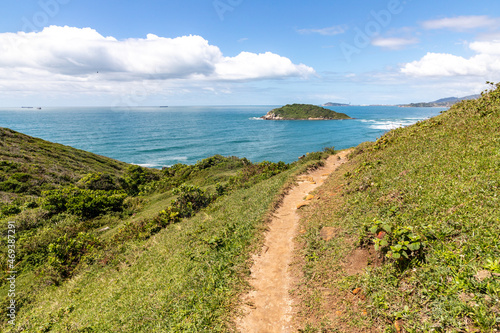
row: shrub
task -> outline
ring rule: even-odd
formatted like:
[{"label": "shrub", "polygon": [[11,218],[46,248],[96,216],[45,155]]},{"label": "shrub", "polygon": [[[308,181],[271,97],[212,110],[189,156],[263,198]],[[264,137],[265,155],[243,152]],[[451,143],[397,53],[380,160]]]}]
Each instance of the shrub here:
[{"label": "shrub", "polygon": [[56,214],[67,211],[68,213],[76,215],[86,219],[90,219],[109,212],[118,212],[123,210],[123,203],[126,197],[125,193],[115,191],[89,190],[69,187],[69,188],[53,190],[44,192],[45,200],[42,207],[47,210],[51,214]]},{"label": "shrub", "polygon": [[26,183],[24,183],[12,178],[10,178],[5,181],[1,182],[0,183],[0,191],[10,192],[17,193],[22,193],[27,191],[29,187]]},{"label": "shrub", "polygon": [[230,157],[225,157],[221,155],[215,155],[208,158],[199,161],[193,166],[198,170],[202,170],[216,166],[223,166],[228,169],[232,169],[246,165],[251,164],[246,158],[240,159],[237,157],[232,156]]},{"label": "shrub", "polygon": [[53,268],[64,278],[69,277],[83,256],[99,245],[99,241],[94,235],[84,232],[80,232],[75,238],[69,238],[66,234],[55,241],[57,242],[51,243],[48,247],[48,264]]},{"label": "shrub", "polygon": [[171,204],[172,208],[178,212],[180,217],[189,217],[193,215],[202,208],[208,206],[215,198],[215,196],[206,193],[206,191],[199,188],[199,187],[191,185],[181,185],[180,187],[173,190],[173,195],[179,195]]},{"label": "shrub", "polygon": [[392,226],[379,220],[374,219],[371,225],[365,227],[365,234],[368,232],[376,250],[382,252],[386,258],[394,259],[400,267],[406,266],[413,259],[417,258],[422,259],[424,249],[426,245],[424,237],[415,232],[413,227],[407,226]]},{"label": "shrub", "polygon": [[21,210],[17,204],[6,204],[1,206],[0,211],[1,215],[6,216],[14,215],[20,213],[21,211]]},{"label": "shrub", "polygon": [[111,175],[104,173],[99,172],[97,173],[90,173],[83,177],[78,181],[77,186],[84,189],[97,190],[105,190],[103,191],[118,190],[120,185],[117,185],[115,180]]},{"label": "shrub", "polygon": [[130,165],[127,169],[126,173],[123,179],[121,179],[122,187],[131,195],[138,195],[140,192],[140,186],[148,183],[154,181],[159,180],[159,176],[152,170],[148,169],[135,165]]}]

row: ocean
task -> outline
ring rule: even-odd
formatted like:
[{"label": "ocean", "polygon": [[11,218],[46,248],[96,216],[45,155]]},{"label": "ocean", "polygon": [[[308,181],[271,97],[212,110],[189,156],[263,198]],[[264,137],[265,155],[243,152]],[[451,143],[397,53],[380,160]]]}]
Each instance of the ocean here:
[{"label": "ocean", "polygon": [[263,160],[293,162],[301,155],[334,146],[337,150],[355,146],[364,141],[373,141],[391,129],[412,124],[437,115],[446,108],[401,108],[394,106],[356,106],[334,107],[329,108],[357,119],[322,121],[266,121],[258,118],[277,106],[172,106],[167,107],[136,107],[132,108],[104,107],[66,107],[35,109],[13,108],[0,108],[0,125],[28,135],[67,145],[126,162],[154,168],[159,168],[179,163],[192,164],[199,160],[216,154],[245,157],[254,162],[259,162]]}]

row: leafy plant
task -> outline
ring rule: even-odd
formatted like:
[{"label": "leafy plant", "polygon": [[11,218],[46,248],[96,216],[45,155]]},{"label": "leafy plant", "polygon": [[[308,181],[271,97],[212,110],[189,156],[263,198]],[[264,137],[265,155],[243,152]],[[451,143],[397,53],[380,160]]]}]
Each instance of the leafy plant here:
[{"label": "leafy plant", "polygon": [[123,188],[131,195],[138,195],[140,192],[140,186],[149,183],[153,181],[159,180],[159,175],[155,171],[148,169],[142,167],[137,165],[132,165],[127,168],[124,176],[121,180]]},{"label": "leafy plant", "polygon": [[69,277],[80,261],[83,256],[99,245],[99,241],[94,235],[80,231],[76,237],[70,237],[66,234],[53,243],[48,246],[48,265],[55,269],[62,277]]},{"label": "leafy plant", "polygon": [[103,190],[105,191],[116,190],[120,189],[116,182],[110,174],[99,172],[95,173],[90,173],[81,178],[76,185],[81,188],[93,190]]},{"label": "leafy plant", "polygon": [[54,214],[65,212],[79,216],[85,219],[90,219],[109,212],[118,212],[123,210],[123,203],[127,195],[124,193],[117,191],[89,190],[72,187],[68,187],[63,189],[53,190],[44,192],[44,199],[43,208],[49,211],[49,213]]},{"label": "leafy plant", "polygon": [[180,217],[189,217],[201,209],[209,205],[215,198],[215,196],[206,193],[206,191],[199,188],[199,187],[191,185],[181,185],[180,187],[173,190],[173,194],[179,196],[171,204],[172,208],[177,211]]},{"label": "leafy plant", "polygon": [[372,240],[376,251],[380,251],[388,258],[394,259],[400,264],[406,263],[414,258],[421,258],[426,243],[423,239],[423,237],[414,232],[413,227],[407,226],[392,226],[379,220],[374,219],[372,225],[367,229],[371,234],[375,236]]}]

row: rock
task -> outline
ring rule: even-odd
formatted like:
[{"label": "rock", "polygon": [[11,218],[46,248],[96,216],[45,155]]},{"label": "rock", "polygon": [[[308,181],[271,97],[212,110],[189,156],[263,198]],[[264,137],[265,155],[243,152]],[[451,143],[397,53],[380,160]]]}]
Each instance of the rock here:
[{"label": "rock", "polygon": [[308,205],[308,203],[306,202],[302,202],[304,203],[301,203],[297,205],[297,209],[299,209],[303,207]]},{"label": "rock", "polygon": [[267,120],[284,120],[284,118],[271,112],[269,112],[269,113],[261,117],[262,119]]},{"label": "rock", "polygon": [[355,295],[359,294],[362,290],[361,288],[356,288],[352,290],[352,293]]},{"label": "rock", "polygon": [[314,195],[310,194],[306,196],[308,197],[305,198],[305,200],[312,200],[314,197]]}]

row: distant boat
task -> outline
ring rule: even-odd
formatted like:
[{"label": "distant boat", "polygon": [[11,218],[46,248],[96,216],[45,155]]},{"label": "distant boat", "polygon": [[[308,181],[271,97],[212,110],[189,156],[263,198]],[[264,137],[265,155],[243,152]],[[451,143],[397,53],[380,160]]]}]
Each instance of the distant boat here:
[{"label": "distant boat", "polygon": [[38,111],[39,110],[43,109],[41,107],[37,107]]}]

